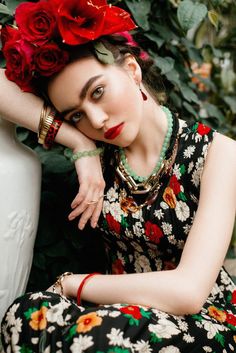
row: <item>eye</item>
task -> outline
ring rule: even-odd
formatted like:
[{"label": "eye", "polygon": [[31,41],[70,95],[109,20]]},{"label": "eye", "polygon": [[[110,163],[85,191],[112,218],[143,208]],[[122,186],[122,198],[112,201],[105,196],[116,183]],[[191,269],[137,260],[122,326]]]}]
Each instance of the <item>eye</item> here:
[{"label": "eye", "polygon": [[83,117],[83,113],[81,112],[75,112],[70,118],[69,120],[74,123],[78,123],[82,118]]},{"label": "eye", "polygon": [[92,98],[97,99],[98,99],[103,95],[104,91],[104,87],[100,86],[98,87],[94,90],[92,94]]}]

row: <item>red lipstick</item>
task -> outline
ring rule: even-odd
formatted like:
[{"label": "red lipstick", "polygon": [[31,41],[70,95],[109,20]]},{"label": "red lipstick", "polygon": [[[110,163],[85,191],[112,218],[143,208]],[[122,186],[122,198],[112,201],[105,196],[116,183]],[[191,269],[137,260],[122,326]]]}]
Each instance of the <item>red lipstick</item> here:
[{"label": "red lipstick", "polygon": [[118,125],[113,127],[106,131],[104,135],[105,139],[107,139],[111,140],[117,137],[121,132],[124,125],[124,123],[122,123]]}]

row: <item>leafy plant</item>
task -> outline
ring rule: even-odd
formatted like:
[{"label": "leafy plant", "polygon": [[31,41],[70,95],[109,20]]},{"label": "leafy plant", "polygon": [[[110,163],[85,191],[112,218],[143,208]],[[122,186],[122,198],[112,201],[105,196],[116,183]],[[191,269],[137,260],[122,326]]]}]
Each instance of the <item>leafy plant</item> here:
[{"label": "leafy plant", "polygon": [[[236,95],[235,91],[236,81],[236,27],[235,23],[236,9],[235,0],[112,0],[113,4],[124,8],[130,11],[139,27],[133,34],[135,39],[153,59],[161,78],[161,82],[157,83],[160,93],[160,99],[177,111],[180,117],[187,120],[200,120],[233,138],[236,138]],[[77,272],[88,272],[100,269],[102,271],[105,265],[101,239],[88,228],[83,232],[79,232],[77,228],[77,222],[69,223],[66,216],[69,212],[69,205],[77,191],[78,186],[75,172],[64,155],[64,149],[60,146],[55,147],[50,151],[45,151],[37,145],[35,135],[19,127],[18,134],[21,140],[37,151],[42,161],[43,171],[41,211],[32,269],[28,289],[46,288],[54,280],[55,276],[66,270]],[[25,0],[6,0],[0,2],[0,24],[12,23],[15,7]],[[5,64],[3,57],[0,52],[0,64],[3,68]],[[91,258],[90,266],[85,265],[86,258]]]}]

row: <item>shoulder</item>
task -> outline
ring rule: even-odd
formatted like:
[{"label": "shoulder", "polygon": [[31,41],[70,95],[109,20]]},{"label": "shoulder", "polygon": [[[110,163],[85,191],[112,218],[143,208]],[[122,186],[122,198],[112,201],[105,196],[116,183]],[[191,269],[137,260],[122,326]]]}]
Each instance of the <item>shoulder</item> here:
[{"label": "shoulder", "polygon": [[211,150],[217,151],[223,153],[229,153],[235,160],[236,158],[236,141],[220,133],[216,132],[213,140]]},{"label": "shoulder", "polygon": [[208,153],[206,164],[217,164],[218,169],[222,169],[223,166],[228,166],[229,169],[231,169],[236,172],[236,141],[220,133],[216,132],[213,139],[210,147]]},{"label": "shoulder", "polygon": [[208,151],[202,176],[202,185],[208,188],[210,187],[214,187],[216,192],[220,192],[227,191],[229,196],[234,200],[236,199],[236,142],[232,139],[226,136],[219,133],[215,133],[214,138]]}]

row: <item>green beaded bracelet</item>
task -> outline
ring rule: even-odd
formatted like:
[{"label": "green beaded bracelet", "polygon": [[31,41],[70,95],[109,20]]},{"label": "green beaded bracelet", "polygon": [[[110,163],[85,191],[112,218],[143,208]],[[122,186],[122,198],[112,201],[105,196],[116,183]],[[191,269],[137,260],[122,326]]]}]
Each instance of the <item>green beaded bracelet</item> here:
[{"label": "green beaded bracelet", "polygon": [[100,147],[93,150],[85,151],[79,151],[73,154],[72,155],[70,159],[71,159],[71,162],[74,162],[79,159],[83,157],[91,156],[90,157],[96,156],[102,153],[104,149],[103,147]]}]

